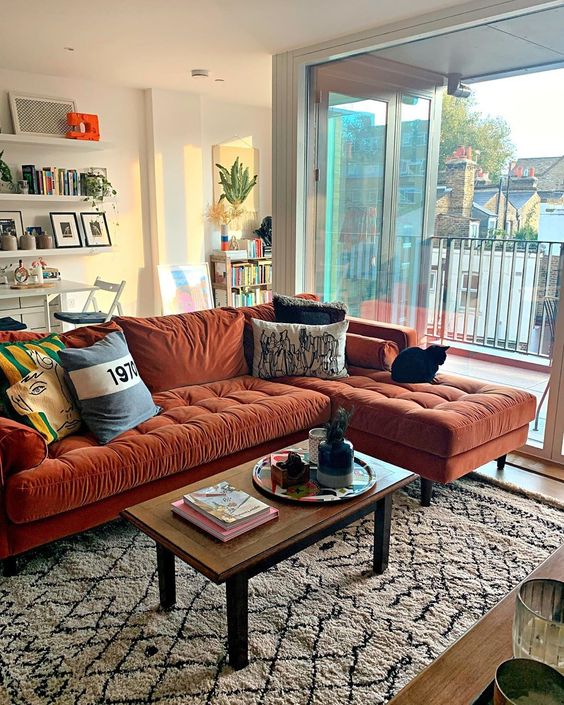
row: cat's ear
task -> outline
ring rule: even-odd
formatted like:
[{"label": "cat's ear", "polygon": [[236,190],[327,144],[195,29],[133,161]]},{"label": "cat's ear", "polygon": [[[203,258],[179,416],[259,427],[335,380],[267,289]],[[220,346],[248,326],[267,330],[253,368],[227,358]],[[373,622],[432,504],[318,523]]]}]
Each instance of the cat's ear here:
[{"label": "cat's ear", "polygon": [[450,346],[442,346],[442,348],[445,352],[446,351],[450,349]]}]

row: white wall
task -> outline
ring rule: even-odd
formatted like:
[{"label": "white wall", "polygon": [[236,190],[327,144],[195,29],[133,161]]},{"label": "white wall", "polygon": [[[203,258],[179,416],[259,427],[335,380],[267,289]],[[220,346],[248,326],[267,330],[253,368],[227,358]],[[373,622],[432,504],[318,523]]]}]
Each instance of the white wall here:
[{"label": "white wall", "polygon": [[[113,281],[125,279],[127,284],[122,300],[127,315],[151,315],[160,312],[156,267],[158,263],[202,262],[219,246],[219,234],[204,218],[205,209],[213,200],[212,167],[212,146],[238,137],[251,141],[260,153],[260,217],[271,213],[271,109],[214,100],[194,94],[156,89],[139,90],[98,83],[0,69],[0,124],[4,132],[13,132],[8,101],[8,90],[74,98],[79,111],[99,114],[102,140],[114,143],[109,151],[60,150],[11,145],[3,156],[13,169],[15,179],[21,178],[20,164],[34,163],[38,166],[54,166],[83,169],[91,166],[108,168],[108,177],[117,189],[118,225],[113,220],[112,207],[107,209],[115,252],[91,256],[83,254],[61,257],[54,250],[47,263],[59,268],[64,278],[91,283],[98,273]],[[43,202],[23,207],[24,226],[39,225],[51,233],[48,211],[71,210],[68,206]],[[73,204],[73,210],[92,210],[87,204]],[[81,305],[82,297],[76,296],[76,306]]]},{"label": "white wall", "polygon": [[[59,268],[64,278],[91,283],[98,273],[111,281],[127,280],[127,284],[122,299],[126,313],[133,315],[147,315],[154,312],[154,301],[151,272],[152,268],[148,211],[145,147],[145,129],[142,91],[87,81],[5,70],[0,69],[0,124],[4,132],[13,132],[7,94],[10,90],[71,98],[75,100],[78,111],[99,114],[102,140],[112,142],[114,147],[107,151],[89,151],[39,148],[31,146],[11,145],[5,147],[4,159],[11,166],[15,179],[21,179],[21,164],[33,163],[40,167],[53,166],[82,169],[92,166],[107,167],[108,177],[118,191],[117,208],[117,224],[111,206],[107,210],[112,240],[116,248],[115,252],[91,256],[80,254],[75,256],[57,257],[55,252],[47,258],[48,264]],[[40,225],[50,233],[49,211],[79,210],[93,210],[88,204],[72,204],[72,209],[67,205],[42,202],[21,208],[25,226]],[[3,203],[2,209],[14,207]]]},{"label": "white wall", "polygon": [[148,138],[155,150],[151,155],[150,178],[151,203],[155,212],[152,221],[153,241],[158,246],[154,261],[161,263],[202,262],[208,257],[212,249],[219,247],[219,232],[205,218],[205,210],[213,199],[212,166],[212,147],[217,144],[242,139],[259,149],[259,186],[260,218],[271,213],[271,109],[228,103],[193,94],[149,88],[146,92],[146,107]]}]

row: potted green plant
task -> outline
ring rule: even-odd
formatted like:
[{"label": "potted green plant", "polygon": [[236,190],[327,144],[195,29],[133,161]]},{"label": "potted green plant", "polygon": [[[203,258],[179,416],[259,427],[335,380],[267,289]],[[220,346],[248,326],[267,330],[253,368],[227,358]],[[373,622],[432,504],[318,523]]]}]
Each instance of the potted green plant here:
[{"label": "potted green plant", "polygon": [[234,217],[239,217],[243,212],[242,208],[243,204],[250,194],[257,182],[258,175],[254,175],[252,180],[249,175],[249,168],[242,165],[237,157],[230,170],[218,163],[216,165],[219,170],[220,185],[222,186],[223,192],[220,197],[220,202],[226,199],[232,206],[234,213]]},{"label": "potted green plant", "polygon": [[3,159],[4,150],[0,154],[0,191],[7,192],[13,192],[15,188],[12,175],[11,170],[7,163]]},{"label": "potted green plant", "polygon": [[87,172],[83,173],[81,177],[85,197],[85,201],[89,201],[95,210],[100,210],[100,207],[106,198],[112,198],[117,196],[117,191],[109,180],[103,171],[91,168]]},{"label": "potted green plant", "polygon": [[325,425],[326,431],[326,439],[319,444],[317,478],[320,485],[336,489],[351,486],[353,481],[354,459],[354,450],[351,442],[345,439],[345,436],[353,411],[348,411],[342,407],[339,407],[330,422]]}]

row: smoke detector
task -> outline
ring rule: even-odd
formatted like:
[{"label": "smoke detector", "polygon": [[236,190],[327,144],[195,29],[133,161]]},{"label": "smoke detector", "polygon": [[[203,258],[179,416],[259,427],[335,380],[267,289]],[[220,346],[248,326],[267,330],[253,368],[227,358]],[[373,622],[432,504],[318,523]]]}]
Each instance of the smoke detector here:
[{"label": "smoke detector", "polygon": [[191,73],[192,78],[208,78],[209,76],[209,70],[205,69],[193,69],[192,68]]}]

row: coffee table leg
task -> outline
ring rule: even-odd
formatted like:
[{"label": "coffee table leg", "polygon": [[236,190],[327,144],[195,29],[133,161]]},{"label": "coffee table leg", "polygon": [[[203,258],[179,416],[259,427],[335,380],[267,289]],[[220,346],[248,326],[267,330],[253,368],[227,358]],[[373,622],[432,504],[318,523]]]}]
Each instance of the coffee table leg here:
[{"label": "coffee table leg", "polygon": [[176,600],[175,569],[175,554],[157,542],[156,546],[157,552],[157,560],[160,600],[160,606],[164,609],[169,609],[175,604]]},{"label": "coffee table leg", "polygon": [[242,669],[248,665],[248,577],[244,574],[238,574],[226,581],[227,614],[228,628],[228,640],[229,664],[236,670]]},{"label": "coffee table leg", "polygon": [[391,529],[392,492],[378,501],[376,507],[374,515],[374,536],[373,559],[373,571],[377,574],[382,574],[388,567],[389,548]]}]

